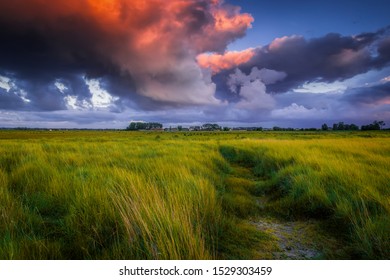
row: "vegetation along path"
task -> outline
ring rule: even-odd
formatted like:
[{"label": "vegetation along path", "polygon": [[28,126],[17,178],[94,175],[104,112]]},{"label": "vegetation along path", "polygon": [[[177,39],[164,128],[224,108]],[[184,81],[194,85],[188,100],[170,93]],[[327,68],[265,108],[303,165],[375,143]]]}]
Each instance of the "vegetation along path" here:
[{"label": "vegetation along path", "polygon": [[387,131],[379,132],[181,132],[176,133],[112,131],[14,131],[2,130],[0,134],[0,259],[148,259],[193,259],[197,260],[218,259],[390,259],[390,135]]},{"label": "vegetation along path", "polygon": [[[264,188],[269,183],[267,179],[255,175],[253,163],[249,159],[247,153],[244,157],[240,157],[238,150],[225,147],[220,149],[222,154],[229,162],[230,166],[230,171],[225,180],[226,191],[224,200],[225,208],[233,207],[234,212],[237,216],[256,228],[259,231],[266,234],[270,238],[257,241],[265,244],[252,244],[257,251],[256,258],[267,259],[288,259],[293,260],[335,258],[337,253],[337,249],[342,247],[341,242],[324,231],[322,222],[314,219],[289,219],[272,210],[275,203],[275,193],[265,191]],[[236,203],[231,201],[225,201],[232,193],[236,198]]]}]

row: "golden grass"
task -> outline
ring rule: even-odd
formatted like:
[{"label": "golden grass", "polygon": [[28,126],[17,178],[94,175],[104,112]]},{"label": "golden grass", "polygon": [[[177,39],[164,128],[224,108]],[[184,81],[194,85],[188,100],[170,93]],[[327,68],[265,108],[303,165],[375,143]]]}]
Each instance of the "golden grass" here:
[{"label": "golden grass", "polygon": [[269,139],[260,141],[248,139],[243,143],[235,142],[222,147],[222,152],[228,153],[238,162],[242,161],[242,154],[246,159],[251,153],[252,159],[246,162],[251,162],[255,174],[266,179],[263,183],[264,191],[269,193],[274,198],[271,209],[284,217],[304,217],[330,220],[334,227],[329,230],[341,236],[350,244],[349,252],[350,258],[388,258],[390,249],[389,237],[390,231],[390,168],[390,143],[387,138],[367,138],[296,140],[281,140]]},{"label": "golden grass", "polygon": [[[389,165],[390,147],[388,135],[358,132],[354,134],[296,133],[158,133],[87,131],[0,131],[0,259],[185,259],[256,258],[256,243],[270,237],[256,230],[244,220],[259,213],[253,194],[268,193],[273,199],[269,210],[288,217],[303,216],[329,220],[340,226],[329,230],[341,235],[351,246],[350,256],[360,258],[388,258],[389,246]],[[253,182],[254,173],[258,182]]]}]

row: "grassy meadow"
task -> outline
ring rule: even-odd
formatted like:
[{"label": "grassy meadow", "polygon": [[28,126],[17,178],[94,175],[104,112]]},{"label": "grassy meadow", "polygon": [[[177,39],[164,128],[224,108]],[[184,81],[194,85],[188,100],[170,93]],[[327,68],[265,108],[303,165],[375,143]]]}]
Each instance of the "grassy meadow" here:
[{"label": "grassy meadow", "polygon": [[253,223],[271,217],[287,221],[316,220],[318,232],[330,238],[319,241],[323,244],[321,259],[390,259],[390,132],[180,132],[74,131],[0,131],[0,259],[223,259],[273,259],[271,252],[278,250],[275,238],[270,232],[259,230]]}]

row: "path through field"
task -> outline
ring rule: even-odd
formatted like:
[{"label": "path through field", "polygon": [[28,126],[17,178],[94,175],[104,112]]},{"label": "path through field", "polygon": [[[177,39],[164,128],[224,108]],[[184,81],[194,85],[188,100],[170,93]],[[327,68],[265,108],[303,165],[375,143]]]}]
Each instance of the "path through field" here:
[{"label": "path through field", "polygon": [[[321,227],[320,221],[312,220],[287,220],[277,217],[270,209],[269,205],[272,199],[269,195],[262,194],[255,197],[261,213],[250,218],[248,222],[255,226],[258,230],[266,233],[271,236],[275,244],[272,246],[264,246],[268,250],[272,247],[271,251],[263,252],[259,252],[260,258],[287,260],[298,260],[323,259],[329,257],[333,250],[339,246],[339,242],[325,233]],[[233,177],[239,177],[258,183],[261,179],[255,177],[250,168],[241,166],[236,163],[231,163]]]},{"label": "path through field", "polygon": [[318,259],[322,258],[323,254],[319,248],[320,248],[316,241],[316,232],[312,230],[315,226],[315,222],[307,222],[299,221],[289,222],[273,219],[260,218],[259,220],[251,222],[260,230],[269,233],[274,237],[277,243],[277,247],[279,250],[267,253],[271,253],[273,259],[283,259],[281,260],[289,259],[293,260],[306,259]]}]

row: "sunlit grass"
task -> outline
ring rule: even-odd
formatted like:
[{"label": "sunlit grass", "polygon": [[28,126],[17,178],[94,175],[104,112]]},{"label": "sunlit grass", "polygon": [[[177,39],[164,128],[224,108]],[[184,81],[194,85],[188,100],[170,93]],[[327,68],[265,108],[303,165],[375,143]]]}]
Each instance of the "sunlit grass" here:
[{"label": "sunlit grass", "polygon": [[71,132],[76,138],[58,136],[47,139],[37,139],[19,140],[17,144],[3,139],[0,148],[1,240],[0,259],[49,259],[53,258],[68,259],[120,259],[124,258],[143,259],[208,259],[217,257],[218,231],[222,221],[221,209],[216,193],[216,186],[219,179],[215,161],[222,160],[216,148],[208,149],[202,145],[190,146],[183,142],[168,140],[162,143],[140,134],[109,133],[112,138],[100,133],[85,134],[79,139],[77,133]]},{"label": "sunlit grass", "polygon": [[245,142],[234,142],[222,147],[222,152],[233,158],[237,162],[247,162],[257,176],[264,179],[261,184],[264,189],[273,199],[269,207],[273,211],[288,218],[303,217],[327,220],[333,225],[329,230],[347,241],[349,245],[349,255],[353,258],[388,258],[390,250],[390,202],[390,144],[387,138],[364,139],[358,138],[341,139],[295,140],[278,140],[270,139],[260,142],[256,140],[245,140]]},{"label": "sunlit grass", "polygon": [[[243,259],[261,257],[256,253],[260,246],[263,253],[270,236],[255,229],[245,220],[267,210],[288,218],[301,217],[314,218],[328,221],[335,226],[328,229],[348,243],[349,257],[360,258],[389,258],[389,246],[390,148],[388,134],[360,133],[241,133],[237,132],[217,133],[162,133],[71,131],[0,131],[0,259],[207,259],[224,258]],[[273,199],[267,209],[259,209],[255,196],[268,194]]]}]

